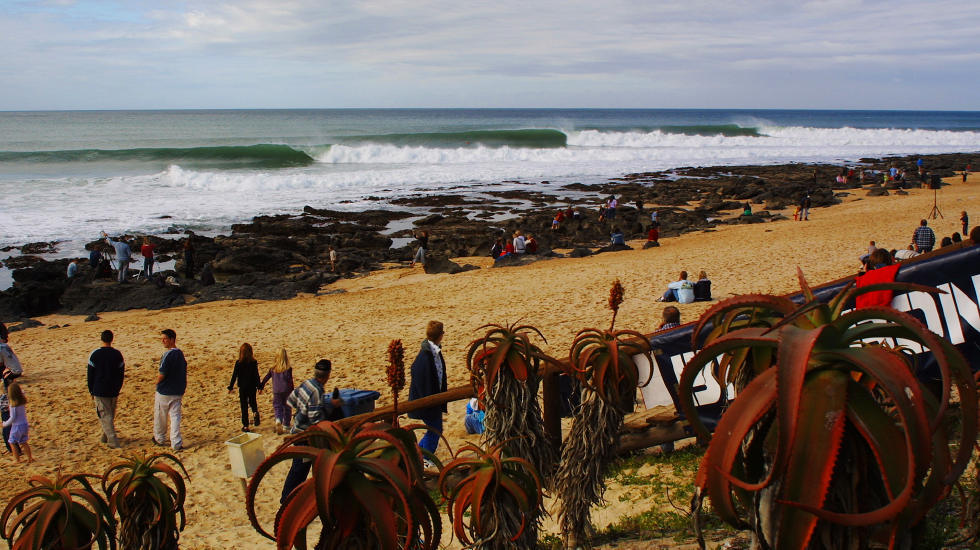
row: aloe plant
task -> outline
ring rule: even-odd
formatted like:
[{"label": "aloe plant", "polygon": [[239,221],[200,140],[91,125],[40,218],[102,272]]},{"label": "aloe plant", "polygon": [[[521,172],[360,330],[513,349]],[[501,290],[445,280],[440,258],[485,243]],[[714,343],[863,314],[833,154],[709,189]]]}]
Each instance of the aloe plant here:
[{"label": "aloe plant", "polygon": [[547,342],[535,326],[515,324],[506,327],[501,325],[485,325],[479,329],[489,329],[484,336],[471,342],[465,362],[471,374],[471,381],[486,412],[485,423],[486,428],[485,437],[492,443],[505,443],[509,455],[528,459],[546,478],[553,468],[556,459],[554,451],[544,427],[541,408],[537,395],[541,381],[540,370],[542,362],[558,363],[531,342],[533,335]]},{"label": "aloe plant", "polygon": [[[471,443],[461,447],[440,473],[439,482],[440,491],[447,504],[447,510],[455,535],[465,547],[482,549],[533,548],[536,541],[522,540],[525,530],[536,526],[543,501],[542,483],[533,465],[524,458],[505,456],[505,441],[485,450]],[[518,524],[520,528],[515,532],[508,526]]]},{"label": "aloe plant", "polygon": [[29,488],[13,496],[0,516],[3,537],[11,550],[48,549],[54,550],[91,548],[96,545],[101,549],[116,549],[115,521],[105,500],[95,492],[88,479],[98,477],[85,474],[59,474],[54,480],[40,476],[30,477]]},{"label": "aloe plant", "polygon": [[562,445],[561,460],[555,480],[555,487],[560,498],[559,509],[559,524],[566,538],[566,547],[575,548],[586,541],[591,531],[590,513],[593,506],[603,500],[604,482],[609,466],[614,457],[624,416],[633,410],[637,388],[650,380],[640,381],[639,371],[633,357],[638,355],[643,356],[653,365],[649,341],[640,333],[630,330],[614,330],[615,318],[625,293],[618,280],[612,284],[609,302],[613,317],[609,330],[587,328],[578,333],[572,344],[569,357],[572,372],[583,390],[581,405],[576,413],[569,433]]},{"label": "aloe plant", "polygon": [[[180,534],[185,525],[184,503],[186,496],[184,477],[189,477],[181,461],[171,453],[160,453],[149,455],[143,454],[134,454],[108,467],[102,478],[102,486],[110,506],[110,513],[120,517],[120,543],[124,549],[151,550],[177,548]],[[166,462],[174,463],[175,468]]]},{"label": "aloe plant", "polygon": [[[702,349],[685,366],[678,388],[681,407],[698,436],[711,441],[698,472],[692,506],[697,514],[706,496],[719,517],[733,526],[752,529],[757,539],[776,549],[804,549],[814,540],[831,547],[882,545],[889,547],[910,547],[907,529],[921,520],[932,506],[946,495],[967,466],[977,433],[976,384],[963,357],[950,343],[934,334],[913,317],[883,306],[844,311],[852,299],[865,291],[907,289],[937,292],[934,288],[898,283],[875,284],[855,290],[849,285],[826,304],[817,301],[800,272],[805,303],[798,306],[788,300],[766,296],[739,297],[720,303],[704,314],[695,331],[695,339],[710,320],[715,324]],[[717,360],[712,373],[722,387],[736,379],[744,385],[719,422],[712,437],[698,417],[693,398],[693,382],[702,369]],[[890,347],[887,342],[895,339],[919,344],[934,354],[942,377],[934,393],[917,379],[914,355],[902,347]],[[945,429],[953,387],[961,398],[962,431],[954,442]]]},{"label": "aloe plant", "polygon": [[[484,336],[471,342],[467,354],[466,363],[471,375],[471,381],[486,413],[484,438],[491,444],[501,446],[508,456],[524,459],[531,463],[547,484],[556,461],[555,450],[545,428],[538,392],[541,381],[540,370],[543,362],[557,363],[531,341],[535,336],[546,342],[539,330],[532,326],[515,323],[509,326],[485,325],[480,329],[489,329]],[[524,525],[513,516],[504,516],[499,529],[509,537],[521,532],[517,546],[533,547],[537,538],[540,517],[544,515],[543,503],[539,502],[540,510],[529,525]]]},{"label": "aloe plant", "polygon": [[[431,550],[438,547],[442,531],[438,510],[422,483],[422,456],[411,427],[400,428],[384,423],[362,423],[345,430],[331,422],[323,422],[288,439],[258,467],[247,489],[246,507],[250,522],[260,534],[277,542],[277,549],[288,550],[294,546],[305,548],[306,529],[319,516],[322,528],[316,549],[354,548]],[[272,466],[295,458],[312,460],[312,476],[290,493],[277,513],[273,533],[267,532],[261,525],[255,512],[255,494]]]}]

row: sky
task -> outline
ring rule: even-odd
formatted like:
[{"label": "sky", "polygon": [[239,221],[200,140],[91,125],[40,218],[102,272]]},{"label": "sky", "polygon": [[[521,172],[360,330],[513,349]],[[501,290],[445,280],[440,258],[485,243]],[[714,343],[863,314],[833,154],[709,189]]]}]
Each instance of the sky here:
[{"label": "sky", "polygon": [[666,1],[660,0],[505,0],[477,2],[433,0],[183,0],[0,0],[0,110],[90,109],[499,107],[558,108],[751,108],[980,110],[980,39],[977,0]]}]

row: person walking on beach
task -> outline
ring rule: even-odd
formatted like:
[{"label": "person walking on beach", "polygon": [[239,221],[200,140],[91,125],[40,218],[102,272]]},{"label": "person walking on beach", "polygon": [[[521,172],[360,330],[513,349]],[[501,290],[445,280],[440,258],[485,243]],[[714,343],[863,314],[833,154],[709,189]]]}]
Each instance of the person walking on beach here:
[{"label": "person walking on beach", "polygon": [[427,231],[420,231],[419,233],[414,235],[419,243],[419,245],[415,255],[411,263],[411,267],[414,267],[417,262],[425,266],[425,254],[428,249],[428,242],[429,236]]},{"label": "person walking on beach", "polygon": [[[0,321],[0,375],[2,375],[3,385],[3,392],[0,396],[0,420],[4,421],[8,420],[10,413],[10,407],[7,393],[7,389],[14,379],[18,378],[23,374],[23,369],[20,361],[8,343],[9,332],[4,324]],[[11,449],[8,439],[10,428],[5,426],[2,430],[4,444],[8,453]]]},{"label": "person walking on beach", "polygon": [[112,241],[104,231],[101,234],[107,243],[115,249],[118,272],[118,283],[125,283],[128,267],[132,253],[129,245],[123,241]]},{"label": "person walking on beach", "polygon": [[[332,368],[331,362],[327,359],[321,359],[314,365],[314,377],[306,381],[293,391],[290,395],[287,402],[294,410],[293,423],[290,431],[293,435],[300,433],[319,422],[331,416],[335,409],[342,407],[343,401],[339,397],[339,393],[335,391],[333,397],[325,398],[325,385],[329,380]],[[312,464],[311,460],[299,458],[294,458],[285,479],[281,496],[280,503],[284,503],[292,491],[304,481],[309,474]]]},{"label": "person walking on beach", "polygon": [[237,379],[239,390],[239,399],[243,432],[249,432],[249,420],[248,411],[250,407],[253,414],[253,423],[257,428],[260,424],[260,417],[257,404],[256,391],[261,392],[258,366],[253,354],[253,350],[250,344],[244,342],[239,350],[238,358],[234,365],[232,377],[227,390],[232,394]]},{"label": "person walking on beach", "polygon": [[152,274],[154,261],[154,252],[156,245],[151,243],[149,237],[145,236],[141,248],[141,254],[143,258],[143,268],[141,274],[142,275],[149,279]]},{"label": "person walking on beach", "polygon": [[182,398],[186,390],[187,380],[187,363],[181,350],[176,347],[176,333],[171,329],[166,329],[161,332],[162,336],[161,341],[166,350],[162,356],[160,361],[156,386],[154,409],[153,443],[165,447],[167,434],[168,416],[170,427],[170,445],[176,451],[181,451],[184,447],[180,430],[182,407]]},{"label": "person walking on beach", "polygon": [[125,368],[124,358],[120,351],[112,347],[114,335],[111,330],[104,330],[101,334],[101,346],[92,352],[89,357],[87,371],[88,389],[93,398],[98,419],[100,423],[100,441],[112,448],[116,448],[120,446],[114,424],[114,418],[116,413],[118,397],[124,382]]},{"label": "person walking on beach", "polygon": [[22,455],[26,456],[28,463],[34,462],[28,440],[29,427],[26,414],[26,407],[27,399],[18,383],[12,383],[7,390],[10,406],[10,417],[3,422],[3,427],[10,429],[8,441],[15,460],[20,463]]},{"label": "person walking on beach", "polygon": [[800,208],[799,221],[808,221],[808,217],[812,202],[810,197],[807,193],[801,200],[800,204]]},{"label": "person walking on beach", "polygon": [[[426,339],[422,342],[420,350],[411,367],[411,381],[408,400],[414,400],[447,391],[447,378],[444,359],[440,349],[444,333],[443,323],[431,320],[426,327]],[[409,417],[422,421],[429,428],[419,442],[421,448],[434,453],[438,445],[443,425],[443,414],[447,412],[446,404],[416,410],[409,413]],[[426,466],[429,467],[428,460]]]},{"label": "person walking on beach", "polygon": [[920,253],[930,252],[935,245],[936,239],[933,230],[927,226],[927,220],[923,218],[920,222],[920,226],[914,231],[912,239],[915,246],[915,250]]},{"label": "person walking on beach", "polygon": [[960,219],[962,226],[962,234],[965,236],[969,235],[969,219],[966,211],[962,211]]},{"label": "person walking on beach", "polygon": [[261,382],[259,388],[263,389],[268,380],[272,378],[273,409],[275,420],[275,430],[277,434],[281,434],[290,427],[292,412],[290,407],[287,403],[287,399],[294,389],[293,375],[286,350],[283,346],[276,356],[274,365],[267,373]]}]

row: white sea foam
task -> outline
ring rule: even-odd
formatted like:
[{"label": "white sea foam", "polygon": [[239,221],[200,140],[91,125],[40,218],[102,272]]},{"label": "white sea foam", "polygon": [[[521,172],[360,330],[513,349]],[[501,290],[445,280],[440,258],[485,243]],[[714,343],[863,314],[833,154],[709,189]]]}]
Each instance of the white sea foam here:
[{"label": "white sea foam", "polygon": [[929,130],[782,127],[758,125],[760,136],[687,135],[657,131],[641,132],[567,131],[567,148],[472,147],[456,148],[403,147],[383,144],[337,145],[316,152],[316,163],[312,166],[274,170],[194,170],[173,166],[159,173],[96,178],[0,179],[0,246],[42,240],[91,240],[101,231],[161,233],[171,226],[201,230],[219,230],[257,214],[296,211],[307,204],[323,207],[359,209],[376,203],[363,200],[370,195],[388,197],[466,185],[476,188],[506,180],[570,182],[575,181],[599,181],[631,172],[661,170],[679,166],[853,161],[862,157],[949,152],[970,152],[980,149],[980,132]]}]

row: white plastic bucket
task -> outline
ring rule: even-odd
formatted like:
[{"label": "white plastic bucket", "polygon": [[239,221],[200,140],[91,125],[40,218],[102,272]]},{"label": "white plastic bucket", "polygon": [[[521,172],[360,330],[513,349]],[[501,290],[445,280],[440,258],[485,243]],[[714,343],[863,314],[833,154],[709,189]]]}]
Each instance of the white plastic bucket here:
[{"label": "white plastic bucket", "polygon": [[245,479],[251,476],[265,457],[261,434],[252,432],[245,432],[226,441],[232,472],[234,476]]}]

